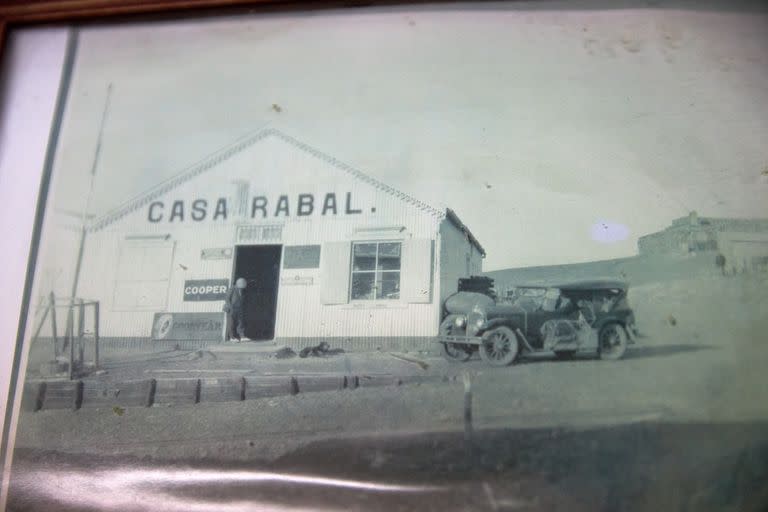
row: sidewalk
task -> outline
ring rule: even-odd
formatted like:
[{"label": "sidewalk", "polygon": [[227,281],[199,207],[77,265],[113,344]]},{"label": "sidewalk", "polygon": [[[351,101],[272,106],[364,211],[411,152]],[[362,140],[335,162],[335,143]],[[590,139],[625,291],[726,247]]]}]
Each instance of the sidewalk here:
[{"label": "sidewalk", "polygon": [[282,346],[244,343],[219,345],[197,350],[170,350],[164,352],[113,354],[103,358],[99,369],[70,380],[61,377],[45,378],[31,364],[25,387],[25,409],[34,411],[42,409],[79,409],[83,407],[135,407],[157,405],[182,405],[209,402],[238,401],[311,392],[426,383],[455,378],[456,368],[441,358],[382,352],[368,353],[348,353],[302,358],[297,355],[286,357]]},{"label": "sidewalk", "polygon": [[[329,374],[334,375],[384,375],[401,376],[442,374],[447,370],[448,363],[440,358],[381,352],[367,353],[343,353],[318,357],[279,357],[279,351],[285,347],[274,345],[256,345],[244,344],[220,345],[198,350],[171,350],[166,352],[110,356],[102,362],[101,369],[106,372],[96,377],[101,380],[115,381],[151,377],[155,378],[227,376],[260,376]],[[418,363],[402,359],[402,357],[415,361],[421,361],[428,366],[424,369]]]}]

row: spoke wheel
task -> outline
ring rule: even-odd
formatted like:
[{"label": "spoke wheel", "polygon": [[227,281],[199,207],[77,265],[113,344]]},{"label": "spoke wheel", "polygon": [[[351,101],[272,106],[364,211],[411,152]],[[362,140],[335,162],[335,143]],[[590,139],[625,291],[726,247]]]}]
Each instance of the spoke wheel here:
[{"label": "spoke wheel", "polygon": [[481,358],[487,363],[493,366],[507,366],[514,362],[519,352],[519,346],[517,336],[510,328],[502,326],[491,330],[484,334],[479,348]]},{"label": "spoke wheel", "polygon": [[618,360],[622,358],[627,349],[628,339],[627,335],[623,327],[619,324],[615,323],[611,323],[603,327],[600,331],[598,338],[598,347],[600,359],[607,360]]},{"label": "spoke wheel", "polygon": [[[451,362],[465,362],[472,357],[472,347],[469,345],[454,343],[441,343],[442,346],[440,350],[442,356],[447,360]],[[442,323],[440,327],[440,335],[450,335],[454,333],[455,329],[455,321],[456,315],[449,315]]]}]

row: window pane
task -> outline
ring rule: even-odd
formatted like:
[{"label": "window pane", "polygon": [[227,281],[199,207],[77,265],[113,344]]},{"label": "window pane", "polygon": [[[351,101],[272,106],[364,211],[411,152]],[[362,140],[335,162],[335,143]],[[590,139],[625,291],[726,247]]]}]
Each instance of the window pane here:
[{"label": "window pane", "polygon": [[353,254],[353,270],[357,271],[360,270],[375,270],[376,244],[355,244]]},{"label": "window pane", "polygon": [[400,272],[377,272],[377,280],[379,284],[376,296],[377,299],[399,299]]},{"label": "window pane", "polygon": [[368,273],[352,273],[351,298],[353,300],[370,300],[374,299],[374,285],[375,273],[372,272]]},{"label": "window pane", "polygon": [[400,243],[379,243],[378,267],[377,270],[399,270],[400,268],[401,257],[400,253],[401,245]]}]

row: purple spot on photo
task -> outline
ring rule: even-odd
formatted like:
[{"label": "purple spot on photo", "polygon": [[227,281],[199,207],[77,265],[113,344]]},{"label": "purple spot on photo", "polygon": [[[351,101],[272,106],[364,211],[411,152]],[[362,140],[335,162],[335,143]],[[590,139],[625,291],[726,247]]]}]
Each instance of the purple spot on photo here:
[{"label": "purple spot on photo", "polygon": [[612,243],[622,241],[627,239],[629,235],[629,228],[621,223],[606,221],[597,221],[591,228],[591,236],[593,240],[604,243]]}]

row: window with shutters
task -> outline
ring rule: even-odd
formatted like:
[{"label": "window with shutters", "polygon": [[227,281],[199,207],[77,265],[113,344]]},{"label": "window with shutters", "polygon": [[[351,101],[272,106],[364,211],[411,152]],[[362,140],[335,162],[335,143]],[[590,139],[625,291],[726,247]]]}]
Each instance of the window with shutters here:
[{"label": "window with shutters", "polygon": [[402,242],[359,242],[353,243],[352,250],[350,298],[353,301],[376,300],[400,300],[401,256]]}]

